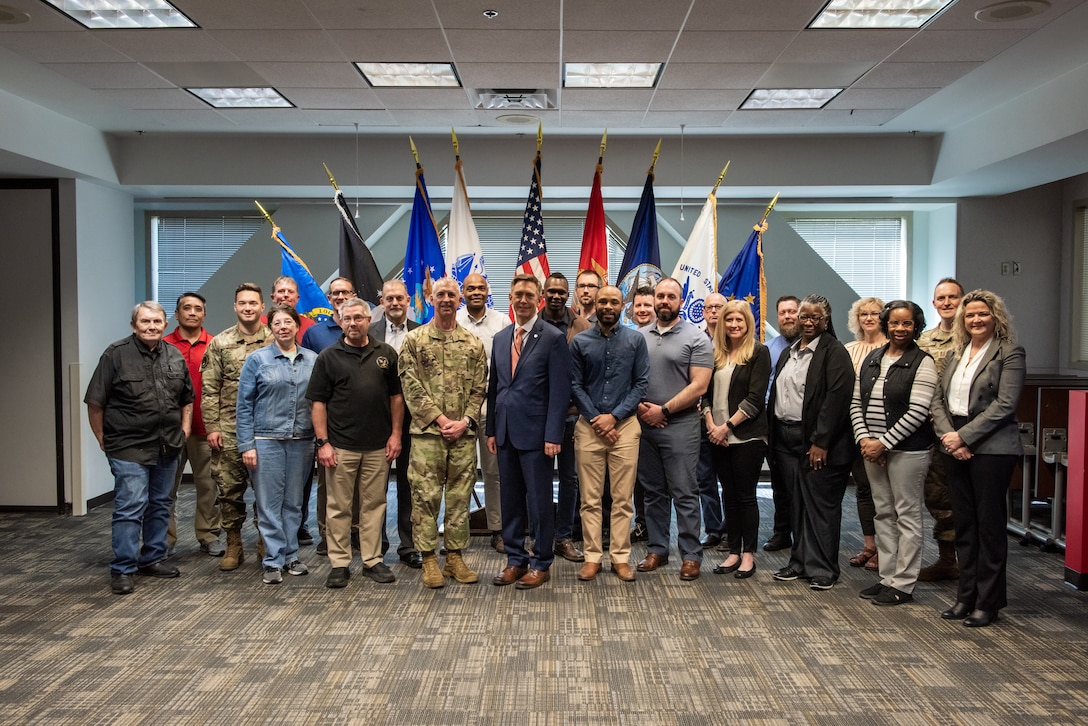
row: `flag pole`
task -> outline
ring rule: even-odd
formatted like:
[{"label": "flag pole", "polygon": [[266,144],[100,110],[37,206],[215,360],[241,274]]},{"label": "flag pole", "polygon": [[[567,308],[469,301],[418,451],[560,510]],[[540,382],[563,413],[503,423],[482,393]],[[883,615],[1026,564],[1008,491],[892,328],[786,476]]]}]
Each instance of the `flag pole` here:
[{"label": "flag pole", "polygon": [[335,191],[340,191],[340,190],[327,164],[323,162],[323,166],[326,173],[331,184]]},{"label": "flag pole", "polygon": [[607,138],[607,129],[605,129],[604,133],[601,140],[599,152],[598,165],[603,165],[603,156],[606,148]]},{"label": "flag pole", "polygon": [[259,209],[263,216],[273,228],[273,235],[276,228],[276,226],[271,216],[258,200],[254,200],[256,205]]},{"label": "flag pole", "polygon": [[765,224],[768,217],[770,213],[773,209],[775,205],[779,198],[780,193],[776,193],[775,197],[771,200],[764,212],[760,221],[759,226],[761,227]]},{"label": "flag pole", "polygon": [[415,143],[410,135],[409,138],[412,154],[416,164],[417,169],[422,169],[419,159],[419,155]]},{"label": "flag pole", "polygon": [[542,128],[542,121],[538,122],[537,147],[537,153],[539,154],[541,150],[543,137]]},{"label": "flag pole", "polygon": [[726,175],[731,162],[731,160],[726,162],[726,164],[718,178],[712,190],[711,194],[716,194],[717,190],[724,179]]},{"label": "flag pole", "polygon": [[451,127],[452,144],[454,149],[455,153],[456,160],[460,161],[459,145],[455,130]]},{"label": "flag pole", "polygon": [[659,138],[659,140],[653,153],[651,164],[648,173],[651,174],[653,173],[659,156],[662,143],[662,139]]}]

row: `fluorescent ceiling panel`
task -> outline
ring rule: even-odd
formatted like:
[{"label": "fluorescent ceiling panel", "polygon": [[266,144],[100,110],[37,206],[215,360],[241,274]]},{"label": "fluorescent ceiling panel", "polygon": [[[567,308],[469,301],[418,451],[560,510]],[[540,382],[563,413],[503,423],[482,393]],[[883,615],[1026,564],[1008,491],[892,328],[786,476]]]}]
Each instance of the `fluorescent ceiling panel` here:
[{"label": "fluorescent ceiling panel", "polygon": [[186,90],[216,108],[293,108],[292,104],[274,89],[266,87],[257,87],[253,88],[186,88]]},{"label": "fluorescent ceiling panel", "polygon": [[166,28],[193,28],[197,25],[170,3],[163,0],[43,0],[89,29],[143,29]]},{"label": "fluorescent ceiling panel", "polygon": [[920,27],[940,12],[955,0],[831,0],[808,27],[814,29],[873,29],[888,28],[899,29]]},{"label": "fluorescent ceiling panel", "polygon": [[448,63],[376,63],[356,62],[355,65],[372,87],[460,87],[461,83],[452,64]]},{"label": "fluorescent ceiling panel", "polygon": [[801,109],[820,109],[845,89],[841,88],[824,88],[822,89],[756,89],[752,92],[741,106],[741,110],[778,110]]},{"label": "fluorescent ceiling panel", "polygon": [[567,88],[651,88],[655,86],[661,72],[663,63],[565,63],[563,85]]}]

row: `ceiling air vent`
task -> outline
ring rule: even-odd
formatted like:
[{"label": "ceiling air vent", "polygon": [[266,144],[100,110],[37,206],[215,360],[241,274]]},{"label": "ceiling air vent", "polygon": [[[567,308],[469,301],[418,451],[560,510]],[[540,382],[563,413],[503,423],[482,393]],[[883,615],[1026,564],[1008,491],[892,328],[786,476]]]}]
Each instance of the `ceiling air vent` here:
[{"label": "ceiling air vent", "polygon": [[475,108],[495,110],[546,110],[555,108],[555,91],[544,89],[474,89],[475,101]]}]

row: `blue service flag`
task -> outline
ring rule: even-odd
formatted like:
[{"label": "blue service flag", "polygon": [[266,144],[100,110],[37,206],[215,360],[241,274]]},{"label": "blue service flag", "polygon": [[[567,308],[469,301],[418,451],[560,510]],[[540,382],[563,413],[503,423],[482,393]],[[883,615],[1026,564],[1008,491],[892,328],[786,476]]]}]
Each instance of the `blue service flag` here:
[{"label": "blue service flag", "polygon": [[616,277],[616,284],[620,289],[625,303],[622,323],[630,327],[635,327],[631,313],[635,294],[640,287],[645,286],[654,287],[662,277],[655,196],[653,186],[654,176],[651,170],[647,175],[639,205],[633,223],[625,253]]},{"label": "blue service flag", "polygon": [[432,283],[444,275],[445,265],[436,225],[433,217],[422,168],[416,170],[416,187],[409,229],[404,268],[404,280],[414,313],[414,319],[420,323],[429,322],[433,316],[433,307],[429,301]]},{"label": "blue service flag", "polygon": [[300,316],[305,316],[320,322],[327,320],[331,317],[333,311],[327,298],[305,264],[293,249],[281,231],[276,227],[275,236],[279,242],[281,250],[281,275],[292,277],[297,283],[299,295],[296,311]]},{"label": "blue service flag", "polygon": [[718,292],[725,296],[728,300],[741,299],[746,301],[750,304],[760,338],[762,342],[765,312],[766,284],[763,265],[762,238],[763,227],[757,226],[753,230],[742,249],[733,260],[718,285]]}]

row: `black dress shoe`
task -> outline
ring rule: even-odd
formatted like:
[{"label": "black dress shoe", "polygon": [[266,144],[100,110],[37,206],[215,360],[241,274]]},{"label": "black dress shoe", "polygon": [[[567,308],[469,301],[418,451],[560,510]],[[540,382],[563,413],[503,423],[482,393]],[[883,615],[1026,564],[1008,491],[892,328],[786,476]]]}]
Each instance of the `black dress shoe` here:
[{"label": "black dress shoe", "polygon": [[752,576],[756,570],[756,565],[753,561],[752,569],[744,570],[739,569],[734,573],[734,577],[738,579],[744,579],[748,578]]},{"label": "black dress shoe", "polygon": [[967,604],[962,602],[956,602],[952,607],[942,612],[939,617],[948,620],[961,620],[966,618],[973,610],[973,606]]},{"label": "black dress shoe", "polygon": [[412,569],[421,569],[423,561],[422,554],[417,551],[413,551],[400,555],[400,561]]},{"label": "black dress shoe", "polygon": [[158,578],[175,578],[180,576],[180,572],[177,567],[171,566],[162,561],[147,565],[138,567],[137,573],[144,576],[150,576]]},{"label": "black dress shoe", "polygon": [[297,541],[300,546],[306,546],[313,545],[314,541],[313,537],[305,527],[301,527],[298,531],[297,536]]},{"label": "black dress shoe", "polygon": [[792,548],[792,542],[789,536],[775,534],[768,542],[764,544],[763,549],[766,551],[777,551]]},{"label": "black dress shoe", "polygon": [[701,546],[705,549],[713,549],[722,543],[722,537],[716,534],[708,534],[705,539],[701,542]]},{"label": "black dress shoe", "polygon": [[134,585],[133,578],[127,574],[113,574],[111,577],[111,589],[114,594],[122,595],[131,594],[134,590]]},{"label": "black dress shoe", "polygon": [[966,627],[987,627],[997,620],[998,616],[998,611],[986,611],[974,609],[964,620],[962,624]]},{"label": "black dress shoe", "polygon": [[738,557],[736,562],[731,565],[720,564],[712,569],[713,574],[729,574],[738,571],[742,560]]}]

